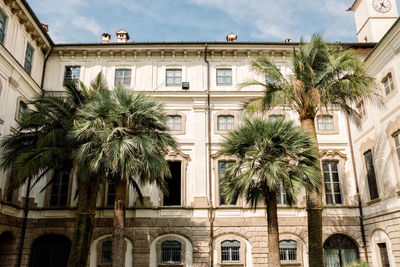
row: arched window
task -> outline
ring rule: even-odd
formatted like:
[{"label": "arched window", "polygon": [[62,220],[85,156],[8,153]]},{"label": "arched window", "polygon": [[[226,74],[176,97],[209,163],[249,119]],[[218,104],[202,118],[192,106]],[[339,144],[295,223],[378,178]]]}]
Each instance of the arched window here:
[{"label": "arched window", "polygon": [[326,240],[324,244],[325,264],[326,267],[344,267],[348,264],[358,261],[359,257],[357,245],[349,238],[347,236],[339,234],[335,234],[330,237]]},{"label": "arched window", "polygon": [[103,242],[101,252],[101,263],[104,264],[108,264],[112,262],[112,240]]},{"label": "arched window", "polygon": [[223,263],[240,262],[240,242],[236,240],[226,240],[228,241],[223,241],[221,244],[221,262]]},{"label": "arched window", "polygon": [[55,267],[53,266],[62,267],[66,267],[68,260],[71,248],[71,241],[66,236],[60,235],[51,234],[42,236],[35,240],[32,246],[31,251],[31,256],[29,266],[32,267]]},{"label": "arched window", "polygon": [[293,240],[283,240],[279,242],[280,260],[283,262],[296,262],[297,260],[297,242]]},{"label": "arched window", "polygon": [[181,260],[181,255],[182,247],[180,242],[176,241],[164,241],[161,245],[161,263],[164,264],[180,264],[182,259]]}]

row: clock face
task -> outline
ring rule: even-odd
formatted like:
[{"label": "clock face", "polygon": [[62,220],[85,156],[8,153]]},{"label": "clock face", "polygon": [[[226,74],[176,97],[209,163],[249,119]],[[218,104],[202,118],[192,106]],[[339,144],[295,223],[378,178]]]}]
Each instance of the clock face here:
[{"label": "clock face", "polygon": [[391,2],[388,0],[373,0],[373,8],[377,11],[383,13],[384,13],[388,12],[391,8]]}]

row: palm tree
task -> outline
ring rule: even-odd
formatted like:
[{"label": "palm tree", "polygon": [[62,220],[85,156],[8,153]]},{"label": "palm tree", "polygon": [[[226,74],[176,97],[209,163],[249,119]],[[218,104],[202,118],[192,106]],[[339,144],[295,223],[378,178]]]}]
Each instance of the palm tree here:
[{"label": "palm tree", "polygon": [[131,184],[141,197],[139,185],[156,183],[160,188],[165,189],[164,176],[169,174],[169,168],[165,156],[169,148],[177,148],[176,142],[170,134],[166,133],[165,116],[161,105],[141,94],[134,94],[123,87],[118,87],[112,91],[106,90],[98,91],[95,97],[78,111],[78,118],[75,122],[72,137],[82,144],[75,154],[79,166],[89,166],[89,171],[97,175],[102,175],[109,181],[115,183],[115,196],[112,247],[112,266],[124,267],[124,241],[125,211],[127,195],[127,183]]},{"label": "palm tree", "polygon": [[282,187],[287,193],[288,204],[293,204],[297,195],[305,188],[311,188],[319,182],[319,174],[315,164],[317,158],[314,152],[313,143],[308,135],[292,122],[286,122],[282,119],[274,122],[267,122],[261,118],[245,119],[243,125],[238,129],[231,132],[222,145],[222,154],[236,157],[236,162],[229,164],[222,175],[222,188],[227,201],[234,200],[238,194],[243,194],[254,209],[259,201],[263,200],[267,206],[269,266],[280,266],[278,221],[277,212],[277,191]]},{"label": "palm tree", "polygon": [[[264,96],[246,103],[247,111],[251,112],[260,111],[264,112],[273,107],[280,106],[288,107],[298,114],[303,130],[310,134],[314,142],[318,144],[314,121],[318,112],[328,112],[328,107],[333,106],[341,108],[349,118],[359,125],[360,121],[360,116],[353,106],[360,101],[376,99],[377,90],[373,83],[373,79],[366,74],[365,67],[362,61],[350,50],[343,50],[336,46],[332,46],[325,43],[321,35],[313,35],[310,42],[306,43],[302,40],[299,45],[298,50],[294,49],[292,55],[292,73],[288,75],[283,75],[270,57],[264,56],[258,58],[252,62],[252,69],[267,78],[262,82],[255,80],[244,83],[242,87],[257,85],[264,87]],[[309,266],[324,266],[322,239],[322,182],[315,188],[307,191],[308,234],[309,244]],[[318,152],[318,145],[315,146],[316,152]],[[318,163],[316,167],[320,168]]]},{"label": "palm tree", "polygon": [[[41,95],[31,102],[33,109],[26,113],[19,126],[18,133],[7,136],[2,143],[3,152],[0,161],[0,167],[15,170],[14,183],[19,186],[26,182],[29,177],[35,177],[34,185],[53,169],[55,173],[62,170],[70,172],[75,164],[72,153],[77,146],[76,141],[67,137],[73,125],[73,121],[77,108],[85,103],[89,97],[91,91],[95,91],[104,86],[100,74],[91,84],[90,90],[81,83],[81,92],[74,83],[65,83],[67,97],[59,97],[51,95]],[[68,267],[86,267],[90,244],[95,222],[95,208],[99,182],[95,177],[83,177],[78,174],[77,178],[78,184],[78,194],[77,213],[75,219],[75,227]],[[46,187],[52,183],[52,178]]]}]

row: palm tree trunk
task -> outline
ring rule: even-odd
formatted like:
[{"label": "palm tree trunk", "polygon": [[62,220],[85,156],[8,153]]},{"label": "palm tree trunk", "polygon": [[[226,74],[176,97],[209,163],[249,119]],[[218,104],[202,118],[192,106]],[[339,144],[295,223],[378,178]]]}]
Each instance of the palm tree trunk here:
[{"label": "palm tree trunk", "polygon": [[112,248],[112,267],[125,267],[125,257],[124,240],[125,218],[125,212],[127,183],[125,179],[117,178],[115,182],[115,192],[114,215],[113,225]]},{"label": "palm tree trunk", "polygon": [[[323,184],[322,173],[321,176],[321,183],[313,190],[307,190],[307,209],[308,219],[309,261],[309,266],[324,266],[324,256],[322,240],[322,212],[323,208],[322,197],[322,188]],[[315,128],[314,119],[302,119],[301,122],[302,129],[310,134],[310,137],[314,140],[315,144],[316,155],[319,159],[319,151],[316,131]],[[320,165],[318,160],[318,165],[318,169],[320,169]]]},{"label": "palm tree trunk", "polygon": [[268,234],[268,251],[269,249],[268,258],[268,266],[277,266],[277,267],[281,266],[280,262],[279,247],[279,230],[278,226],[277,205],[276,192],[269,191],[265,197],[266,198],[267,210]]},{"label": "palm tree trunk", "polygon": [[74,234],[72,242],[71,251],[69,258],[68,267],[87,267],[87,260],[95,222],[96,201],[99,185],[99,179],[78,179],[78,196],[77,211],[75,219],[75,225]]}]

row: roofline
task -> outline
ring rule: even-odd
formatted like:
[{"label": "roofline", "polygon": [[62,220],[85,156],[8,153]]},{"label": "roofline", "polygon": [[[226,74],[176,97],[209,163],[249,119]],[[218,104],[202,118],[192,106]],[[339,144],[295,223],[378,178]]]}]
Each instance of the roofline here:
[{"label": "roofline", "polygon": [[372,55],[380,45],[391,32],[400,22],[400,16],[393,24],[390,28],[381,39],[370,52],[364,60],[365,63]]},{"label": "roofline", "polygon": [[[238,46],[253,45],[257,46],[274,45],[285,46],[290,47],[297,46],[301,43],[297,42],[292,42],[288,43],[284,42],[255,42],[251,41],[247,42],[237,42],[215,41],[208,42],[206,41],[183,41],[179,42],[173,41],[169,42],[163,41],[158,41],[154,42],[134,42],[118,43],[116,42],[110,43],[62,43],[53,45],[55,48],[68,47],[80,47],[84,46],[89,47],[94,47],[117,46],[131,46],[150,45],[148,46],[156,45],[200,45],[215,45]],[[342,42],[331,43],[333,44],[337,44],[347,49],[354,48],[374,48],[377,43],[354,43],[348,42],[340,43]]]},{"label": "roofline", "polygon": [[27,2],[26,0],[21,0],[21,2],[28,11],[31,16],[34,20],[35,22],[39,27],[39,28],[44,35],[46,39],[47,39],[51,46],[53,46],[55,45],[53,41],[46,30],[43,28],[42,24],[38,18],[35,13]]},{"label": "roofline", "polygon": [[353,11],[353,9],[356,4],[359,0],[355,0],[352,5],[352,6],[347,9],[346,11]]}]

